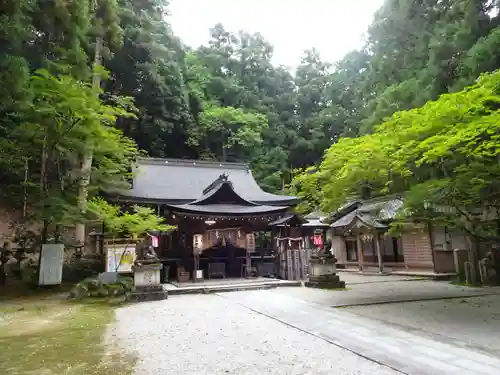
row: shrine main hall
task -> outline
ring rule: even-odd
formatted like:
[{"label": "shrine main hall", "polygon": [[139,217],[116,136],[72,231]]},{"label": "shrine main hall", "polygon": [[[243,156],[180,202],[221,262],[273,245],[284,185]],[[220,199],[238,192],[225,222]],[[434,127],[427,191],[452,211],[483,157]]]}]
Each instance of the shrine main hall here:
[{"label": "shrine main hall", "polygon": [[113,199],[123,204],[138,204],[154,208],[159,216],[164,217],[167,224],[175,225],[178,229],[168,233],[160,234],[157,253],[165,267],[164,281],[174,279],[182,283],[193,277],[193,271],[202,272],[204,278],[221,277],[246,277],[248,271],[258,269],[261,276],[275,276],[276,272],[274,245],[269,224],[290,215],[298,201],[297,197],[271,194],[262,190],[256,182],[248,165],[243,163],[237,163],[191,160],[146,158],[140,158],[136,164],[131,188]]}]

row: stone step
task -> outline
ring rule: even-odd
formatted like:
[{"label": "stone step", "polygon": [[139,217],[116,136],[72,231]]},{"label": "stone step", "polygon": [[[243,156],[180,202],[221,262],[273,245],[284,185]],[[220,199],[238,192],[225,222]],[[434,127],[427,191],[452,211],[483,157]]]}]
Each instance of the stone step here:
[{"label": "stone step", "polygon": [[289,281],[286,283],[265,283],[247,284],[225,285],[220,285],[202,286],[204,285],[185,287],[181,287],[174,289],[169,289],[168,292],[171,295],[194,294],[200,294],[217,293],[239,291],[244,291],[259,290],[270,289],[280,287],[293,287],[302,286],[302,281]]},{"label": "stone step", "polygon": [[346,285],[344,281],[336,280],[338,281],[332,280],[330,281],[309,281],[305,282],[305,286],[310,288],[323,289],[345,289]]},{"label": "stone step", "polygon": [[155,301],[164,300],[168,298],[168,291],[160,289],[161,290],[138,290],[134,291],[128,296],[127,300],[131,302],[142,302]]}]

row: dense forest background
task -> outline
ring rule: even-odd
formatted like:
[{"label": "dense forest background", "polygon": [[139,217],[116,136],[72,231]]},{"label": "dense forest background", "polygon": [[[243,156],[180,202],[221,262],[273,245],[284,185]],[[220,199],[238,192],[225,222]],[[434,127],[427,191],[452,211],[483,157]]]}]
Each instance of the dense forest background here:
[{"label": "dense forest background", "polygon": [[[325,151],[340,140],[373,133],[376,126],[396,112],[419,107],[445,93],[458,92],[475,81],[481,73],[500,68],[500,33],[499,2],[490,0],[387,0],[377,13],[368,29],[366,45],[334,63],[325,62],[314,48],[305,52],[295,72],[272,64],[273,48],[262,35],[228,31],[219,23],[210,30],[210,44],[196,49],[184,45],[167,23],[168,5],[167,0],[5,0],[0,5],[0,128],[3,138],[0,162],[2,178],[13,186],[26,180],[25,172],[29,163],[30,178],[37,181],[33,189],[43,188],[47,197],[51,189],[68,190],[77,163],[70,160],[70,151],[89,152],[78,148],[83,133],[67,144],[60,143],[74,132],[74,113],[83,118],[82,111],[89,108],[77,108],[79,86],[91,89],[92,77],[96,78],[95,62],[107,69],[99,74],[100,91],[96,111],[122,133],[116,134],[108,127],[103,137],[117,137],[119,142],[134,140],[139,149],[154,157],[195,158],[250,162],[257,180],[267,191],[279,191],[292,181],[295,170],[321,164]],[[98,168],[121,172],[125,167],[119,162],[135,155],[134,144],[94,144],[95,182],[107,174]],[[65,133],[61,127],[40,133],[32,125],[66,117],[69,110],[73,117]],[[46,68],[43,86],[36,69]],[[50,184],[50,164],[58,185]],[[53,108],[61,100],[68,101],[68,107]],[[47,137],[57,133],[51,147]]]}]

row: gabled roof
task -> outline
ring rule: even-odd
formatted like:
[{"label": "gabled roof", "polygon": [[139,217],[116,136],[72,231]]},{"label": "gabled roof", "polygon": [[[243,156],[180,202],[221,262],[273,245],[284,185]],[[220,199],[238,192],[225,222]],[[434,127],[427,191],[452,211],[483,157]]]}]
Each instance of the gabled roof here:
[{"label": "gabled roof", "polygon": [[403,205],[403,201],[398,198],[382,198],[368,201],[359,202],[355,205],[351,206],[351,210],[336,217],[336,220],[331,225],[332,228],[340,228],[347,227],[358,220],[367,226],[378,229],[385,229],[389,226],[386,223],[394,219],[398,211]]},{"label": "gabled roof", "polygon": [[322,219],[326,217],[326,215],[318,211],[314,211],[304,216],[304,218],[308,220],[311,219]]},{"label": "gabled roof", "polygon": [[317,212],[313,212],[303,217],[297,214],[291,214],[270,223],[269,222],[269,226],[276,226],[280,227],[285,226],[297,226],[313,228],[329,227],[329,224],[327,224],[322,221],[325,217],[323,213]]},{"label": "gabled roof", "polygon": [[327,224],[323,222],[327,217],[326,215],[318,211],[314,211],[304,217],[306,221],[302,226],[305,227],[329,227],[329,224]]},{"label": "gabled roof", "polygon": [[295,197],[277,195],[265,192],[260,188],[254,178],[248,165],[243,163],[227,163],[208,161],[172,159],[140,158],[134,170],[135,174],[131,189],[123,192],[118,198],[123,201],[144,202],[174,204],[181,204],[192,203],[201,199],[210,193],[211,189],[206,189],[223,174],[227,175],[227,179],[231,184],[236,194],[246,201],[257,204],[275,206],[288,206],[296,204],[299,200]]},{"label": "gabled roof", "polygon": [[229,204],[245,206],[256,206],[259,204],[246,200],[235,192],[233,185],[228,179],[227,174],[222,174],[206,188],[203,191],[203,195],[198,199],[190,203],[190,205],[199,205],[222,204]]},{"label": "gabled roof", "polygon": [[272,226],[299,226],[305,223],[307,221],[299,215],[295,214],[289,214],[289,215],[269,223],[270,228]]},{"label": "gabled roof", "polygon": [[285,212],[289,206],[279,206],[261,205],[247,200],[240,196],[234,189],[233,185],[229,180],[227,174],[222,174],[206,188],[203,191],[203,195],[198,199],[190,203],[179,205],[166,205],[174,212],[192,214],[198,214],[202,215],[209,214],[225,216],[230,215],[243,216],[247,215],[274,214]]}]

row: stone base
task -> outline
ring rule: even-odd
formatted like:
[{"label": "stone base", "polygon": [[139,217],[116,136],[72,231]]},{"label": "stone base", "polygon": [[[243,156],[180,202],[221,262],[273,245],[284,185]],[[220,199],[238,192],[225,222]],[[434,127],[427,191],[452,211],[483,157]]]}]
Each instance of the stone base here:
[{"label": "stone base", "polygon": [[313,276],[309,277],[305,284],[306,287],[325,289],[345,289],[345,282],[340,280],[336,273],[331,275]]},{"label": "stone base", "polygon": [[192,278],[193,282],[202,282],[204,279],[203,271],[201,270],[194,270],[192,273]]},{"label": "stone base", "polygon": [[135,302],[155,301],[167,299],[168,298],[168,294],[167,290],[164,290],[160,284],[159,286],[141,287],[136,287],[134,291],[128,296],[128,301]]},{"label": "stone base", "polygon": [[149,264],[143,264],[139,266],[137,265],[131,266],[134,273],[134,286],[137,288],[149,287],[148,288],[154,287],[161,286],[160,273],[161,268],[162,270],[162,263],[153,263]]}]

